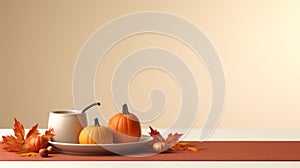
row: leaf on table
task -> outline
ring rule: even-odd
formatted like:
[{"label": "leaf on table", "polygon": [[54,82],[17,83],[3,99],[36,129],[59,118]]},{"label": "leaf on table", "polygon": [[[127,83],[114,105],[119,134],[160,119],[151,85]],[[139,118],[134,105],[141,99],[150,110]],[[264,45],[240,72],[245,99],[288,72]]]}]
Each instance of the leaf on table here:
[{"label": "leaf on table", "polygon": [[179,139],[182,135],[182,134],[175,133],[175,134],[170,133],[167,138],[166,140],[163,136],[162,138],[162,135],[155,129],[154,129],[150,126],[149,125],[150,130],[149,134],[154,138],[154,143],[157,142],[166,142],[168,146],[169,147],[170,147],[176,144]]},{"label": "leaf on table", "polygon": [[7,136],[2,136],[3,139],[1,143],[7,145],[3,148],[6,149],[8,151],[14,152],[18,152],[23,150],[24,136],[25,132],[24,127],[15,117],[14,119],[14,126],[13,131],[14,129],[14,135],[16,136],[11,135]]},{"label": "leaf on table", "polygon": [[154,129],[150,126],[149,125],[150,130],[149,134],[154,138],[154,143],[157,142],[166,142],[169,148],[168,152],[169,151],[191,151],[195,152],[200,150],[200,148],[194,146],[187,142],[178,142],[181,137],[184,134],[174,133],[175,134],[169,133],[167,138],[166,139],[162,137],[160,133],[155,129]]},{"label": "leaf on table", "polygon": [[35,137],[39,136],[40,133],[39,132],[37,128],[38,128],[38,124],[37,124],[33,126],[28,133],[27,132],[26,139],[24,141],[23,148],[24,146],[24,150],[21,152],[30,152],[29,144],[31,139]]},{"label": "leaf on table", "polygon": [[6,136],[2,136],[2,139],[1,144],[5,144],[7,141],[7,137]]},{"label": "leaf on table", "polygon": [[[24,146],[23,144],[24,150],[21,152],[25,153],[32,152],[30,148],[30,140],[35,137],[39,136],[39,131],[37,129],[37,123],[36,125],[32,127],[31,131],[30,130],[28,134],[31,132],[32,133],[27,137],[29,138],[25,139]],[[43,137],[47,140],[45,141],[49,141],[51,138],[52,137],[54,136],[53,132],[53,128],[49,128],[51,129],[45,131],[45,134],[41,135],[41,137]]]},{"label": "leaf on table", "polygon": [[31,137],[35,137],[39,135],[40,134],[37,128],[38,128],[38,124],[37,124],[33,126],[27,134],[26,137],[26,139],[30,139]]},{"label": "leaf on table", "polygon": [[155,129],[154,129],[150,126],[149,125],[150,131],[149,133],[151,137],[152,136],[159,134],[159,132]]},{"label": "leaf on table", "polygon": [[196,147],[186,142],[180,142],[170,148],[170,151],[190,151],[195,152],[201,150],[201,149],[202,148]]},{"label": "leaf on table", "polygon": [[24,138],[25,134],[24,126],[15,118],[14,119],[14,129],[13,129],[15,134],[16,140],[18,143],[23,143]]},{"label": "leaf on table", "polygon": [[22,150],[23,146],[22,141],[20,144],[20,140],[19,140],[15,137],[11,135],[7,136],[3,136],[3,141],[0,143],[5,144],[7,145],[3,148],[6,149],[7,151],[14,152],[18,152]]},{"label": "leaf on table", "polygon": [[171,134],[168,134],[168,136],[166,140],[167,143],[170,147],[175,145],[179,139],[183,134],[174,133],[176,134],[169,133]]},{"label": "leaf on table", "polygon": [[39,155],[38,153],[34,152],[28,152],[24,153],[19,153],[19,156],[22,157],[35,157]]},{"label": "leaf on table", "polygon": [[56,135],[53,133],[53,128],[49,128],[51,129],[46,130],[44,135],[41,136],[45,138],[49,141],[51,138],[52,137]]},{"label": "leaf on table", "polygon": [[[4,150],[5,149],[10,152],[16,152],[22,156],[34,156],[37,154],[36,153],[30,150],[29,144],[31,139],[38,136],[40,134],[38,130],[38,124],[34,125],[29,131],[25,138],[25,132],[24,127],[18,120],[14,118],[14,136],[12,135],[6,136],[2,136],[3,140],[2,140],[1,144],[5,144]],[[41,136],[44,137],[48,140],[50,140],[51,137],[54,136],[53,132],[53,128],[48,129],[50,130],[46,130],[45,134]]]},{"label": "leaf on table", "polygon": [[151,137],[152,135],[154,143],[157,142],[165,142],[166,141],[156,129],[154,129],[150,126],[149,125],[150,130],[149,134],[150,134]]},{"label": "leaf on table", "polygon": [[187,147],[187,150],[190,151],[195,152],[199,150],[200,150],[200,148],[192,147]]}]

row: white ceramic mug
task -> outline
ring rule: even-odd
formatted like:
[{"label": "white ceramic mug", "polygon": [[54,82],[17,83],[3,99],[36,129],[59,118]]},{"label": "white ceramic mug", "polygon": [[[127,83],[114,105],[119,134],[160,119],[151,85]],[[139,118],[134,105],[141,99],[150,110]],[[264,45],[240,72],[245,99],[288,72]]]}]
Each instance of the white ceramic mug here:
[{"label": "white ceramic mug", "polygon": [[50,112],[49,117],[48,124],[48,128],[53,128],[53,131],[55,135],[56,136],[52,137],[52,141],[58,142],[71,143],[79,143],[79,135],[82,129],[88,125],[87,117],[86,113],[81,113],[81,111],[77,110],[57,110],[59,111],[54,111]]}]

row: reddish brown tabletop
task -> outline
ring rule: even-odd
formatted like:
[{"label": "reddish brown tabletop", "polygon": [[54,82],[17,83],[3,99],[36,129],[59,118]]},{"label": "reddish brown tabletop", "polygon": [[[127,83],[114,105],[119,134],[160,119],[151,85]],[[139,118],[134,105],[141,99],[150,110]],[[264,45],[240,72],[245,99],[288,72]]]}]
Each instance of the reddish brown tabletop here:
[{"label": "reddish brown tabletop", "polygon": [[[180,151],[169,153],[158,154],[150,156],[144,157],[132,157],[115,155],[105,156],[86,156],[63,154],[51,154],[48,158],[34,157],[21,157],[14,153],[3,150],[3,146],[0,145],[0,160],[33,160],[56,161],[72,161],[76,160],[93,161],[300,161],[300,141],[232,141],[217,141],[197,142],[193,141],[188,143],[190,143],[203,149],[196,152],[186,151]],[[137,156],[141,156],[144,154],[140,154]]]}]

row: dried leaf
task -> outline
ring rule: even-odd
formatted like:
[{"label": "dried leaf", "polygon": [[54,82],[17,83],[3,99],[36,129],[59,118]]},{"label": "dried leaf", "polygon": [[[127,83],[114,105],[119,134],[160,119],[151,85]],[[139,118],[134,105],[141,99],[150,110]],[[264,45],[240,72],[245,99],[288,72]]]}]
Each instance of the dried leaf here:
[{"label": "dried leaf", "polygon": [[155,129],[154,129],[150,126],[149,125],[150,131],[149,133],[151,137],[152,136],[159,134],[159,132]]},{"label": "dried leaf", "polygon": [[3,135],[3,139],[2,143],[7,145],[3,148],[6,149],[8,151],[13,152],[17,152],[22,150],[23,144],[19,142],[21,141],[19,140],[15,137],[11,135],[9,136],[4,137]]},{"label": "dried leaf", "polygon": [[7,142],[7,138],[4,136],[2,136],[2,139],[1,144],[5,144]]},{"label": "dried leaf", "polygon": [[[4,150],[5,149],[11,152],[17,152],[21,155],[19,156],[35,156],[35,152],[31,151],[29,145],[31,139],[35,137],[39,136],[39,132],[37,128],[38,128],[38,124],[34,125],[27,134],[25,139],[25,133],[23,125],[16,119],[14,118],[15,123],[14,124],[14,129],[15,136],[11,135],[7,136],[2,136],[3,140],[2,140],[1,144],[5,144]],[[44,135],[41,136],[44,137],[48,140],[50,140],[51,137],[54,136],[53,131],[52,127],[51,129],[47,130]]]},{"label": "dried leaf", "polygon": [[3,136],[3,141],[1,143],[7,145],[3,148],[6,149],[8,151],[18,152],[23,150],[24,137],[25,131],[23,126],[15,117],[14,119],[14,134],[15,136],[10,135],[8,136]]},{"label": "dried leaf", "polygon": [[35,137],[39,135],[40,134],[37,128],[38,128],[38,124],[37,124],[33,126],[28,133],[27,132],[26,139],[24,141],[23,147],[23,151],[22,151],[23,153],[27,152],[31,152],[31,151],[29,147],[30,140]]},{"label": "dried leaf", "polygon": [[[33,138],[38,136],[39,134],[37,129],[37,125],[35,125],[32,129],[31,128],[32,132],[30,136],[28,136],[27,140],[26,138],[23,146],[24,150],[21,152],[25,153],[28,152],[32,152],[30,148],[30,140]],[[49,130],[46,130],[44,135],[41,135],[41,137],[43,137],[47,140],[45,141],[49,141],[50,140],[53,135],[54,137],[53,130],[51,127]]]},{"label": "dried leaf", "polygon": [[174,133],[176,134],[169,133],[171,134],[168,134],[168,136],[166,140],[167,144],[170,146],[174,146],[177,142],[179,139],[183,134]]},{"label": "dried leaf", "polygon": [[178,143],[171,148],[170,147],[170,151],[191,151],[195,152],[200,150],[202,148],[195,147],[186,142],[180,142]]},{"label": "dried leaf", "polygon": [[191,151],[195,152],[201,149],[196,147],[195,147],[191,145],[187,142],[178,142],[178,141],[183,134],[177,134],[179,133],[171,134],[173,133],[168,134],[168,135],[167,139],[164,139],[159,132],[155,129],[154,129],[150,126],[149,125],[150,130],[149,134],[154,138],[154,143],[157,142],[166,142],[169,148],[168,152],[169,151]]},{"label": "dried leaf", "polygon": [[153,137],[154,141],[153,139],[154,144],[156,142],[165,142],[166,141],[156,129],[153,129],[150,125],[149,127],[151,132],[148,133]]},{"label": "dried leaf", "polygon": [[192,147],[187,147],[187,150],[195,152],[199,150],[200,150],[200,148]]},{"label": "dried leaf", "polygon": [[16,139],[17,142],[22,144],[24,140],[25,130],[24,131],[24,127],[15,117],[14,119],[14,123],[15,121],[14,126],[14,131]]},{"label": "dried leaf", "polygon": [[41,135],[49,141],[51,138],[52,137],[56,135],[53,133],[53,128],[48,129],[50,130],[46,130],[44,135]]},{"label": "dried leaf", "polygon": [[35,157],[39,155],[39,154],[35,152],[28,152],[26,153],[19,153],[19,156],[22,157],[27,157],[25,156],[30,157],[32,157],[30,156]]},{"label": "dried leaf", "polygon": [[26,137],[26,139],[37,136],[39,135],[39,131],[37,130],[38,126],[38,124],[37,124],[33,126],[27,134]]}]

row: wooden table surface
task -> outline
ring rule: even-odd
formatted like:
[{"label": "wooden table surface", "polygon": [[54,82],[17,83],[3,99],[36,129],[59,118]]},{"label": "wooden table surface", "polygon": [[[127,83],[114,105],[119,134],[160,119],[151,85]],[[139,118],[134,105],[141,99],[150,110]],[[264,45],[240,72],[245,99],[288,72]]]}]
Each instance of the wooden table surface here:
[{"label": "wooden table surface", "polygon": [[[202,149],[196,152],[188,151],[179,151],[170,153],[166,153],[151,155],[151,152],[146,152],[132,155],[132,156],[109,155],[105,156],[87,156],[64,154],[59,153],[53,154],[46,158],[36,157],[21,157],[15,153],[3,150],[4,145],[0,145],[0,160],[4,161],[5,160],[9,161],[16,160],[27,160],[50,161],[75,161],[79,160],[88,161],[300,161],[300,141],[209,141],[205,142],[189,141],[189,143]],[[151,156],[144,156],[149,154]]]}]

